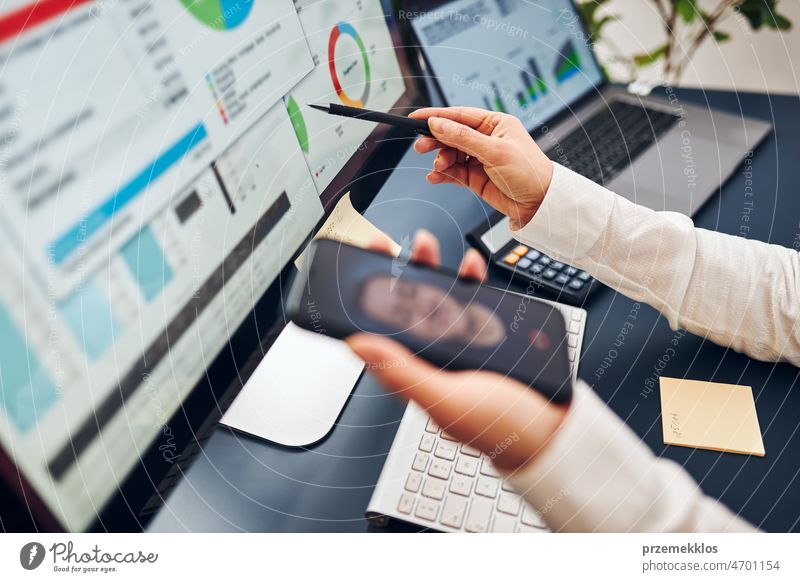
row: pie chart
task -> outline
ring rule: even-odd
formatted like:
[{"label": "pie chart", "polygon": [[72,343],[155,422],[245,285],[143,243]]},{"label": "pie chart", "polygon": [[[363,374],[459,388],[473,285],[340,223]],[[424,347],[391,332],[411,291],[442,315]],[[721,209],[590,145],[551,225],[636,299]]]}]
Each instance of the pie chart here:
[{"label": "pie chart", "polygon": [[242,24],[247,18],[252,8],[254,0],[180,0],[183,5],[196,19],[209,28],[216,30],[231,30]]},{"label": "pie chart", "polygon": [[[337,95],[343,104],[356,107],[364,107],[368,100],[371,76],[370,65],[365,44],[356,30],[349,22],[339,22],[331,31],[329,38],[328,53],[329,68],[332,84]],[[340,78],[348,71],[339,71],[335,57],[337,44],[344,38],[349,38],[354,42],[358,49],[363,68],[364,78],[363,89],[360,95],[349,95],[344,89]]]}]

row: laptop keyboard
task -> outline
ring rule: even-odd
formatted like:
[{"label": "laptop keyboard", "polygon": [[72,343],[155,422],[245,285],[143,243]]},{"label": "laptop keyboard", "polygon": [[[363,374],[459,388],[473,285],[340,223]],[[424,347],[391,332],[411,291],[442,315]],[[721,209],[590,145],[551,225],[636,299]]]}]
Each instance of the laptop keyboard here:
[{"label": "laptop keyboard", "polygon": [[[452,529],[476,533],[492,532],[515,533],[539,533],[548,531],[542,516],[525,502],[497,472],[488,456],[468,445],[460,443],[429,418],[425,430],[421,435],[416,452],[397,505],[397,512],[410,521],[441,529]],[[576,365],[576,350],[585,315],[582,310],[574,309],[568,317],[567,325],[571,367]]]},{"label": "laptop keyboard", "polygon": [[640,105],[618,100],[612,102],[609,107],[592,115],[588,120],[562,140],[558,147],[547,152],[549,157],[576,172],[600,184],[608,181],[629,165],[645,150],[656,141],[678,121],[678,116],[662,110],[647,108]]}]

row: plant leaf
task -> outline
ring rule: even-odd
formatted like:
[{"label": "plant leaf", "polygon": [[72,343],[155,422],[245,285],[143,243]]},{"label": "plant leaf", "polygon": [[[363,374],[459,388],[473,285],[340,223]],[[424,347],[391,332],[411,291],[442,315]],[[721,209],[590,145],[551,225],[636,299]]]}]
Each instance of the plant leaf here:
[{"label": "plant leaf", "polygon": [[666,49],[666,44],[661,46],[653,51],[649,53],[645,53],[633,56],[634,62],[638,68],[639,67],[650,65],[664,56]]},{"label": "plant leaf", "polygon": [[684,21],[684,22],[689,23],[693,22],[697,14],[697,9],[694,0],[676,0],[676,9],[679,14]]},{"label": "plant leaf", "polygon": [[714,31],[713,36],[716,42],[724,42],[730,40],[730,36],[728,33],[721,31]]}]

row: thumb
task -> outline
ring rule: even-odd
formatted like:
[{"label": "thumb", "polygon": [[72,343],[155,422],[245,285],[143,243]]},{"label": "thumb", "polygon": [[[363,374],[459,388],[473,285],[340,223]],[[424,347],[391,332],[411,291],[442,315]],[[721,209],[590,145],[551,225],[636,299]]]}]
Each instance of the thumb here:
[{"label": "thumb", "polygon": [[439,396],[430,393],[436,390],[434,385],[439,383],[430,380],[446,375],[447,373],[416,356],[406,347],[395,341],[385,337],[363,333],[359,333],[345,339],[351,350],[365,361],[367,370],[374,374],[386,389],[406,399],[429,401]]},{"label": "thumb", "polygon": [[456,148],[469,155],[482,160],[492,151],[492,138],[466,125],[442,117],[431,117],[428,121],[429,127],[435,138],[446,145]]}]

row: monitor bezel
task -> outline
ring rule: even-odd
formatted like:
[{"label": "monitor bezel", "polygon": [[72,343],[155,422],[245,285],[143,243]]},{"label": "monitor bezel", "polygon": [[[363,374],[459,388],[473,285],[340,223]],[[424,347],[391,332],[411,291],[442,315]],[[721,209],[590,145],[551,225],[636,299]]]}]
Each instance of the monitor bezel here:
[{"label": "monitor bezel", "polygon": [[[107,532],[142,532],[162,507],[172,489],[178,484],[205,441],[217,430],[231,430],[218,425],[218,421],[249,378],[286,323],[282,307],[283,295],[295,273],[293,262],[345,193],[350,191],[354,207],[362,212],[369,205],[413,141],[414,136],[402,129],[378,125],[321,195],[324,213],[316,226],[219,352],[182,404],[165,424],[170,429],[176,457],[167,463],[155,440],[126,476],[114,495],[103,507],[86,531]],[[24,522],[31,522],[37,531],[63,531],[64,527],[4,448],[0,446],[0,477],[24,502],[17,512]],[[420,68],[404,43],[397,21],[386,0],[382,0],[383,9],[406,86],[405,91],[393,108],[392,112],[405,113],[430,103],[421,81]]]}]

